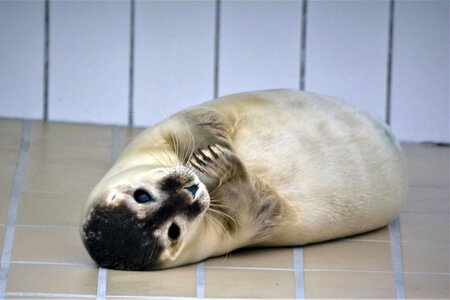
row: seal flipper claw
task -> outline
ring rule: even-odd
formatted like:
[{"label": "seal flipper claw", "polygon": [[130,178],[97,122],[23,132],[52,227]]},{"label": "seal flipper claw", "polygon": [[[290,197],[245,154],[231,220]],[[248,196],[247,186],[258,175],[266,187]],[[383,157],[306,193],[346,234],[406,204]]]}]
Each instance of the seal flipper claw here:
[{"label": "seal flipper claw", "polygon": [[212,162],[211,158],[210,158],[206,155],[205,154],[200,148],[198,151],[202,157],[206,162],[210,163]]},{"label": "seal flipper claw", "polygon": [[208,145],[204,148],[200,149],[193,153],[192,157],[188,163],[188,167],[190,165],[200,173],[198,175],[201,181],[205,184],[210,191],[215,190],[220,185],[222,185],[233,178],[238,177],[242,179],[241,175],[246,175],[245,169],[241,162],[232,151],[217,144],[212,145]]},{"label": "seal flipper claw", "polygon": [[202,166],[206,166],[206,163],[201,159],[194,153],[193,154],[193,158],[194,158],[196,162]]},{"label": "seal flipper claw", "polygon": [[208,145],[207,147],[210,152],[214,157],[216,159],[220,158],[219,157],[219,155],[212,149],[211,145]]}]

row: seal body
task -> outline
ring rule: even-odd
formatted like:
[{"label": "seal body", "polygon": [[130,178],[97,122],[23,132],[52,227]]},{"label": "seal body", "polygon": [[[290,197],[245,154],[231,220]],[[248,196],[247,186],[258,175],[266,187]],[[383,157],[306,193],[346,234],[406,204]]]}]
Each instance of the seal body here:
[{"label": "seal body", "polygon": [[400,147],[386,125],[367,114],[331,97],[290,90],[278,90],[237,94],[220,98],[183,111],[144,131],[127,146],[116,163],[91,193],[82,219],[81,234],[86,247],[93,258],[102,266],[123,269],[156,269],[176,266],[223,254],[240,247],[303,245],[357,234],[384,226],[398,215],[406,190],[405,162]]}]

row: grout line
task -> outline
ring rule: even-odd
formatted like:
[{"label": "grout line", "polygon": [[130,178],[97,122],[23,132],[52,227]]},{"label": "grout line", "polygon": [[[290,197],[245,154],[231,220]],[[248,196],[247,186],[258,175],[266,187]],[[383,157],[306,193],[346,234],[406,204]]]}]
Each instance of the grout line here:
[{"label": "grout line", "polygon": [[405,299],[404,287],[403,268],[402,259],[401,246],[400,225],[398,218],[389,224],[390,242],[393,268],[394,272],[396,289],[397,299]]},{"label": "grout line", "polygon": [[299,85],[299,89],[304,91],[305,87],[306,57],[306,53],[307,31],[307,8],[308,0],[303,0],[302,2],[301,21],[301,26],[300,47],[300,71],[299,78],[300,80]]},{"label": "grout line", "polygon": [[77,226],[73,226],[55,225],[48,225],[30,224],[16,224],[15,227],[28,228],[34,228],[53,229],[58,229],[74,231],[78,231],[79,227]]},{"label": "grout line", "polygon": [[385,121],[389,126],[391,122],[391,100],[392,92],[391,94],[392,80],[392,60],[393,40],[394,18],[394,10],[395,4],[394,0],[390,0],[389,7],[389,18],[388,33],[387,66],[386,89],[386,94]]},{"label": "grout line", "polygon": [[17,162],[13,184],[11,192],[7,218],[7,224],[3,247],[1,259],[0,284],[0,299],[4,299],[10,264],[14,239],[15,230],[20,198],[20,194],[24,177],[26,165],[28,158],[30,145],[31,125],[31,121],[22,121],[22,126],[20,150]]},{"label": "grout line", "polygon": [[45,0],[44,15],[44,73],[43,84],[44,82],[43,91],[43,121],[48,121],[49,99],[49,61],[50,39],[50,0]]},{"label": "grout line", "polygon": [[389,243],[389,241],[387,240],[367,240],[363,239],[349,238],[343,238],[338,240],[338,241],[355,242],[373,243]]},{"label": "grout line", "polygon": [[215,0],[215,30],[214,35],[215,33],[214,40],[214,68],[213,97],[217,99],[219,92],[219,69],[220,47],[220,33],[221,11],[221,0]]},{"label": "grout line", "polygon": [[15,297],[34,297],[39,299],[40,298],[46,297],[51,298],[95,298],[95,295],[79,294],[70,294],[50,293],[37,293],[17,292],[10,292],[6,293],[6,296]]},{"label": "grout line", "polygon": [[197,263],[196,274],[196,282],[197,288],[196,297],[199,298],[204,298],[205,296],[205,263],[204,261]]},{"label": "grout line", "polygon": [[98,300],[102,300],[106,298],[107,282],[107,270],[101,267],[99,267],[98,274],[97,293],[96,299]]},{"label": "grout line", "polygon": [[[10,261],[10,263],[15,264],[43,265],[64,266],[96,267],[96,264],[82,263],[58,262],[36,261]],[[213,266],[208,267],[204,267],[204,269],[213,269],[242,270],[269,271],[295,272],[295,269],[281,268],[271,268],[249,267],[239,267]],[[336,272],[359,273],[371,273],[392,274],[395,272],[391,271],[374,271],[368,270],[346,269],[315,269],[312,268],[308,269],[303,269],[303,271],[310,272]],[[404,272],[404,274],[421,275],[439,275],[450,276],[450,273],[440,272]],[[201,298],[198,294],[196,298]]]},{"label": "grout line", "polygon": [[205,267],[205,269],[223,269],[242,270],[247,270],[266,271],[280,271],[287,272],[285,271],[293,272],[294,270],[295,269],[281,268],[272,268],[254,267],[237,267],[217,266],[207,266],[209,267]]},{"label": "grout line", "polygon": [[355,273],[364,273],[383,274],[393,274],[393,272],[389,271],[379,271],[367,270],[349,269],[304,269],[304,271],[311,272],[336,272]]},{"label": "grout line", "polygon": [[450,276],[450,273],[440,272],[404,272],[404,274],[413,275],[437,275]]},{"label": "grout line", "polygon": [[305,299],[304,275],[304,256],[303,247],[294,247],[293,253],[294,257],[295,280],[296,284],[296,299]]},{"label": "grout line", "polygon": [[40,265],[46,265],[65,266],[74,266],[91,267],[95,267],[95,265],[94,264],[80,263],[60,262],[56,262],[40,261],[10,261],[10,263],[15,264],[21,264]]},{"label": "grout line", "polygon": [[[120,153],[121,142],[120,138],[121,128],[118,126],[112,126],[112,136],[110,164],[113,165],[118,158]],[[107,270],[99,266],[98,276],[97,289],[97,300],[103,300],[106,298],[107,282]]]},{"label": "grout line", "polygon": [[128,127],[132,127],[134,123],[134,64],[135,42],[135,0],[130,0],[130,39],[129,68],[129,83],[128,106]]}]

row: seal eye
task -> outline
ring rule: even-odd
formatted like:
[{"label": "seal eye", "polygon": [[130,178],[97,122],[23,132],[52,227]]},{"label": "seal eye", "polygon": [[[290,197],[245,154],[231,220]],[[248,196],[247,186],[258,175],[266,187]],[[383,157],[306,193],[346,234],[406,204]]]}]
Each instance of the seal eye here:
[{"label": "seal eye", "polygon": [[191,193],[194,198],[195,198],[196,192],[198,191],[199,187],[199,185],[197,184],[195,184],[191,186],[184,188],[187,190]]},{"label": "seal eye", "polygon": [[142,189],[138,189],[134,192],[133,196],[136,202],[141,203],[145,203],[149,202],[154,201],[156,200],[146,191]]},{"label": "seal eye", "polygon": [[179,226],[175,223],[172,223],[168,231],[168,235],[171,240],[177,240],[180,235],[180,230]]}]

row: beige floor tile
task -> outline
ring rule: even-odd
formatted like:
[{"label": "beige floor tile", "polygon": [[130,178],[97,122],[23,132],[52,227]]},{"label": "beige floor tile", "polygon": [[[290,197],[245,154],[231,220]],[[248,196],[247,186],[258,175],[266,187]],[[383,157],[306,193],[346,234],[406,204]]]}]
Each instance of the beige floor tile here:
[{"label": "beige floor tile", "polygon": [[403,212],[411,212],[434,213],[444,213],[449,214],[449,209],[450,189],[446,188],[427,187],[410,187],[408,194],[409,194],[406,202],[402,209]]},{"label": "beige floor tile", "polygon": [[110,144],[102,145],[92,143],[82,142],[75,140],[68,139],[64,140],[50,139],[38,139],[31,142],[29,158],[33,161],[38,161],[41,163],[61,165],[75,165],[92,170],[107,170],[110,164],[111,148]]},{"label": "beige floor tile", "polygon": [[78,194],[84,194],[87,196],[94,187],[104,175],[106,171],[98,170],[86,170],[85,168],[77,166],[48,165],[37,162],[29,162],[26,172],[23,185],[23,191],[32,192],[44,192],[67,193],[74,191]]},{"label": "beige floor tile", "polygon": [[305,298],[353,298],[357,299],[370,298],[395,298],[396,294],[393,274],[356,272],[305,272],[304,276],[305,290]]},{"label": "beige floor tile", "polygon": [[93,261],[89,256],[82,243],[77,229],[42,228],[24,227],[16,227],[12,256],[12,261],[26,261],[49,262],[81,263],[95,265]]},{"label": "beige floor tile", "polygon": [[351,240],[370,241],[390,241],[388,225],[384,227],[376,230],[350,237],[349,239]]},{"label": "beige floor tile", "polygon": [[415,147],[405,150],[406,160],[407,159],[409,183],[412,186],[432,186],[449,187],[449,147],[420,146],[422,147]]},{"label": "beige floor tile", "polygon": [[402,147],[405,155],[408,159],[427,158],[431,158],[437,160],[441,160],[445,161],[450,159],[450,148],[448,147],[438,146],[430,144],[403,144]]},{"label": "beige floor tile", "polygon": [[21,132],[21,121],[19,120],[5,119],[1,119],[0,117],[0,136],[8,136],[6,135],[19,136],[20,138]]},{"label": "beige floor tile", "polygon": [[304,265],[305,269],[325,269],[348,270],[388,271],[392,271],[390,247],[389,243],[381,242],[338,241],[323,243],[315,245],[311,245],[304,248]]},{"label": "beige floor tile", "polygon": [[449,290],[449,275],[425,274],[404,274],[404,280],[405,296],[408,298],[421,298],[426,299],[435,298],[450,299]]},{"label": "beige floor tile", "polygon": [[108,270],[107,275],[107,296],[151,296],[196,297],[196,267],[193,265],[191,266],[180,267],[172,269],[159,271],[137,272],[112,270]]},{"label": "beige floor tile", "polygon": [[7,285],[7,292],[47,293],[76,294],[88,294],[95,295],[97,287],[98,268],[90,266],[67,266],[45,265],[15,264],[11,264],[9,274]]},{"label": "beige floor tile", "polygon": [[70,298],[66,297],[48,297],[50,298],[38,296],[34,297],[16,296],[11,296],[5,297],[6,300],[11,299],[31,300],[69,300],[67,299],[73,300],[77,300],[96,299],[93,296],[88,298],[84,297],[82,298],[72,297],[72,295],[71,294]]},{"label": "beige floor tile", "polygon": [[17,136],[1,136],[0,134],[0,164],[15,164],[19,155],[20,149],[20,136],[16,137]]},{"label": "beige floor tile", "polygon": [[289,271],[245,270],[219,269],[205,269],[205,297],[224,298],[295,298],[295,279],[294,272]]},{"label": "beige floor tile", "polygon": [[207,260],[205,266],[208,267],[248,267],[271,268],[293,269],[293,248],[276,248],[274,249],[247,249],[234,252],[227,255]]},{"label": "beige floor tile", "polygon": [[111,133],[112,131],[110,126],[89,125],[83,124],[77,124],[61,123],[53,122],[49,123],[43,122],[33,122],[31,134],[32,134],[32,138],[49,137],[58,137],[71,138],[88,141],[99,143],[102,142],[106,143],[110,143],[111,139]]},{"label": "beige floor tile", "polygon": [[441,214],[432,214],[410,213],[402,213],[400,216],[401,240],[404,241],[427,242],[449,244],[449,215]]},{"label": "beige floor tile", "polygon": [[401,246],[402,250],[403,267],[405,272],[449,272],[449,245],[447,244],[407,242],[403,242]]},{"label": "beige floor tile", "polygon": [[0,119],[0,224],[5,224],[10,199],[10,195],[15,175],[16,165],[20,151],[21,129],[21,125],[20,121]]},{"label": "beige floor tile", "polygon": [[0,224],[5,224],[7,216],[10,200],[11,193],[15,176],[16,166],[15,164],[0,163]]},{"label": "beige floor tile", "polygon": [[17,220],[17,224],[36,225],[47,225],[70,226],[78,226],[79,224],[81,212],[85,204],[87,198],[87,194],[68,193],[24,192],[21,195]]}]

